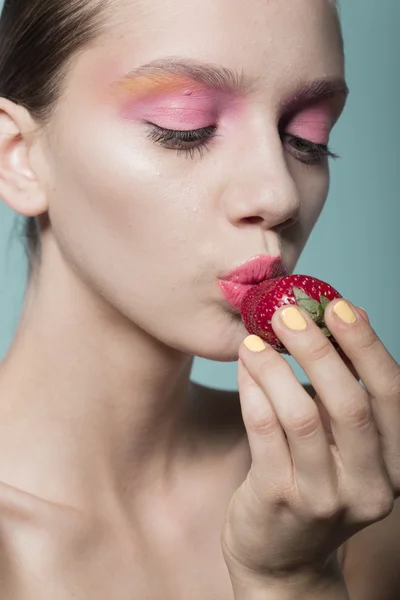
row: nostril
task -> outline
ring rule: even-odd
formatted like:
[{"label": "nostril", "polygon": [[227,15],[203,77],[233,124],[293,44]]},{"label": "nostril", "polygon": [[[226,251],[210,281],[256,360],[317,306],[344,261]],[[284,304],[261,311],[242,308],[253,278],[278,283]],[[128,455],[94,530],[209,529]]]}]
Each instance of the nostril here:
[{"label": "nostril", "polygon": [[[288,219],[282,223],[271,228],[273,230],[279,232],[290,227],[295,223],[296,223],[298,219],[294,218],[290,218]],[[248,224],[259,224],[265,221],[265,219],[259,216],[251,216],[253,217],[247,217],[242,219],[243,223]]]},{"label": "nostril", "polygon": [[252,217],[247,217],[243,220],[247,223],[252,224],[258,224],[263,221],[263,218],[258,216],[254,216]]},{"label": "nostril", "polygon": [[272,228],[275,231],[280,232],[294,225],[298,220],[299,219],[293,218],[292,218],[287,219],[287,220]]}]

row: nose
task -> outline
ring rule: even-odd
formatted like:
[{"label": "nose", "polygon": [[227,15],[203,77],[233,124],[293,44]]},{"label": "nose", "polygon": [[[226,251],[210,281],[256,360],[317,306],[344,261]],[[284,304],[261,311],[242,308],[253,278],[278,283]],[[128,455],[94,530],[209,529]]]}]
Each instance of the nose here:
[{"label": "nose", "polygon": [[233,159],[234,169],[231,170],[223,195],[224,207],[230,221],[235,227],[243,227],[252,224],[257,224],[266,230],[276,230],[280,231],[294,224],[299,219],[300,202],[299,193],[288,166],[279,133],[275,127],[271,126],[267,132],[265,126],[263,134],[254,139],[251,148],[246,141],[235,152]]}]

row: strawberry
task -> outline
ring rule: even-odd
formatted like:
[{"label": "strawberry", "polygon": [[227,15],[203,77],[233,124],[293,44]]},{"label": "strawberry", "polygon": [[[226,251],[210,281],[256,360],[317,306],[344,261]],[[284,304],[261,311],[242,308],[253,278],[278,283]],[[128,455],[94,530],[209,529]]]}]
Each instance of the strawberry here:
[{"label": "strawberry", "polygon": [[279,308],[285,305],[297,305],[306,310],[308,314],[330,340],[336,349],[340,347],[326,326],[324,318],[324,313],[327,306],[333,299],[342,298],[340,293],[324,281],[305,275],[296,274],[267,280],[254,286],[246,294],[241,305],[241,313],[242,319],[249,333],[259,336],[281,354],[291,354],[276,336],[271,324],[272,315]]}]

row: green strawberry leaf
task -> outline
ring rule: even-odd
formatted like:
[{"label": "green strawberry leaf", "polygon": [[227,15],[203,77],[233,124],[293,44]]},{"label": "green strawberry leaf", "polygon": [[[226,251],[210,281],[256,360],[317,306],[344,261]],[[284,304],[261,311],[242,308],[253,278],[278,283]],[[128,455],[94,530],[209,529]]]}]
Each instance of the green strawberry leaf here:
[{"label": "green strawberry leaf", "polygon": [[317,301],[311,298],[301,289],[294,286],[293,289],[294,297],[295,295],[297,305],[304,309],[313,317],[313,316],[317,317],[319,313],[319,309],[320,305]]},{"label": "green strawberry leaf", "polygon": [[321,330],[325,335],[327,337],[331,337],[332,335],[330,331],[325,327],[322,327]]},{"label": "green strawberry leaf", "polygon": [[325,310],[330,302],[330,300],[322,295],[320,295],[320,302],[324,310]]},{"label": "green strawberry leaf", "polygon": [[293,286],[293,292],[296,298],[296,300],[305,299],[309,299],[309,297],[302,289],[295,286]]},{"label": "green strawberry leaf", "polygon": [[318,317],[319,313],[318,305],[313,304],[313,301],[311,301],[303,300],[298,302],[298,305],[309,313],[311,317]]}]

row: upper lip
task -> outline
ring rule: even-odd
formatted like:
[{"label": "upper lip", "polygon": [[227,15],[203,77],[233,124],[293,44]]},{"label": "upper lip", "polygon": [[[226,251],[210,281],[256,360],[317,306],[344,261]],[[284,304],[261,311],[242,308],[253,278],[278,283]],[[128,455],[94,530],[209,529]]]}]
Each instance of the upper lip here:
[{"label": "upper lip", "polygon": [[284,276],[288,275],[288,271],[284,265],[280,256],[273,257],[261,254],[253,257],[240,264],[240,265],[222,277],[221,280],[241,284],[256,284],[265,280]]}]

